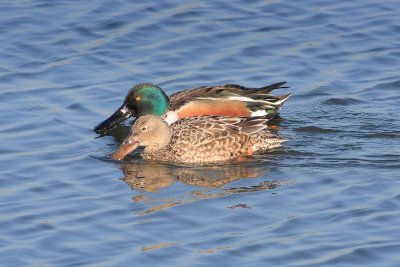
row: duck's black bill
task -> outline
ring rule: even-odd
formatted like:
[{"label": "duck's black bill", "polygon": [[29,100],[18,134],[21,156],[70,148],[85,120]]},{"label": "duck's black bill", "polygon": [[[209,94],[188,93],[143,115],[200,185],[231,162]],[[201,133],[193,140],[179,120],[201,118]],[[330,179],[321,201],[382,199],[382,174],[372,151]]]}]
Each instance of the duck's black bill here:
[{"label": "duck's black bill", "polygon": [[96,131],[103,131],[108,130],[112,128],[119,123],[127,119],[131,116],[132,116],[132,111],[131,111],[127,108],[126,104],[123,104],[122,106],[118,108],[116,112],[108,118],[99,124],[93,129]]}]

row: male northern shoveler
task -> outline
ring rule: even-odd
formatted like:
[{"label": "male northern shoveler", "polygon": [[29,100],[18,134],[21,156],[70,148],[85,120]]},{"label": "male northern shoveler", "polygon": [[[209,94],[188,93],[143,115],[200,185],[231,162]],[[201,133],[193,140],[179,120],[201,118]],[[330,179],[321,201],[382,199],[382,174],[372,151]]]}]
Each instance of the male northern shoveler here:
[{"label": "male northern shoveler", "polygon": [[122,121],[132,116],[139,117],[148,114],[163,116],[166,121],[171,124],[177,120],[193,116],[210,115],[215,115],[231,117],[248,117],[263,116],[267,114],[277,114],[281,106],[288,98],[290,94],[279,96],[273,96],[268,94],[273,90],[282,87],[286,82],[282,82],[259,88],[247,88],[242,86],[231,84],[215,86],[206,86],[184,91],[178,92],[168,97],[160,87],[149,83],[139,84],[135,86],[130,90],[125,98],[124,103],[119,107],[115,113],[95,127],[95,131],[103,131],[111,128]]},{"label": "male northern shoveler", "polygon": [[251,155],[255,152],[262,151],[278,147],[285,140],[265,130],[268,117],[255,117],[247,118],[212,116],[200,116],[185,118],[174,123],[170,126],[160,117],[152,115],[145,115],[138,118],[133,125],[130,133],[121,144],[118,150],[111,154],[111,159],[120,160],[140,146],[146,147],[141,155],[145,159],[182,163],[202,164],[207,163],[212,163],[235,159],[245,155]]}]

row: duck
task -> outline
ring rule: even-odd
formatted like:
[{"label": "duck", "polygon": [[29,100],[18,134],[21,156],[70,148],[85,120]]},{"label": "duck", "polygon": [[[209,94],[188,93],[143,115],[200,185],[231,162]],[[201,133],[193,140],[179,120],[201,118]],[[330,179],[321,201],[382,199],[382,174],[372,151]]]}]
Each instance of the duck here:
[{"label": "duck", "polygon": [[144,147],[141,157],[146,160],[152,160],[176,163],[191,164],[206,164],[234,160],[279,147],[286,139],[273,134],[267,129],[266,123],[272,116],[256,117],[235,117],[213,116],[198,116],[181,119],[170,125],[161,117],[149,114],[139,117],[134,123],[129,134],[124,140],[118,149],[109,155],[112,160],[122,160],[129,154],[133,152],[139,147]]},{"label": "duck", "polygon": [[273,96],[269,94],[273,89],[284,88],[283,86],[286,82],[281,82],[259,88],[249,88],[234,84],[229,84],[214,86],[207,86],[181,91],[173,94],[169,97],[160,87],[150,83],[146,83],[138,84],[129,90],[122,105],[108,118],[97,125],[94,129],[97,132],[103,132],[108,130],[130,117],[139,117],[144,115],[151,114],[158,116],[162,116],[169,125],[180,119],[196,116],[209,115],[214,115],[232,117],[253,117],[271,114],[277,115],[278,112],[283,103],[289,98],[290,94],[279,96]]}]

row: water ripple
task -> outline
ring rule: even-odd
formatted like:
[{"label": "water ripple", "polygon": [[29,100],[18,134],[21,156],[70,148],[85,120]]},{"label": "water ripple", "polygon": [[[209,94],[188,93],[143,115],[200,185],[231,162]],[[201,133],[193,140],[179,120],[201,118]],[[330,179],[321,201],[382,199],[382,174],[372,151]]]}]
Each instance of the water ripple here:
[{"label": "water ripple", "polygon": [[[397,2],[322,1],[307,0],[300,5],[288,1],[206,2],[186,3],[170,0],[161,3],[98,0],[81,3],[45,1],[3,1],[0,5],[0,29],[2,33],[0,79],[1,121],[0,178],[0,260],[6,266],[78,266],[82,265],[123,266],[195,265],[296,266],[398,266],[400,198],[398,183],[400,131],[398,63],[400,59],[398,15],[400,11]],[[255,87],[288,80],[289,88],[273,92],[277,94],[295,93],[281,110],[281,119],[273,122],[274,132],[288,139],[283,148],[237,162],[207,166],[184,166],[143,161],[135,154],[125,162],[118,163],[104,159],[127,134],[131,121],[101,137],[92,131],[93,127],[117,108],[134,83],[154,82],[170,93],[199,86],[235,83]]]}]

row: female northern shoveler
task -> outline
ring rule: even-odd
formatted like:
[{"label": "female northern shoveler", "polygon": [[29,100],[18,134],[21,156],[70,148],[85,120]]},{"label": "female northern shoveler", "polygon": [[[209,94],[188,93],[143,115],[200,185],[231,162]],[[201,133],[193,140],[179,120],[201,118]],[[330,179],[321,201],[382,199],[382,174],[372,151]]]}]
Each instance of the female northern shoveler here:
[{"label": "female northern shoveler", "polygon": [[231,84],[216,86],[206,86],[194,89],[178,92],[168,97],[162,89],[155,85],[147,83],[136,85],[130,90],[125,98],[124,102],[113,115],[95,127],[96,132],[109,129],[124,120],[132,116],[139,117],[148,114],[163,116],[166,121],[171,124],[179,119],[195,116],[208,115],[215,115],[231,117],[246,117],[263,116],[269,114],[276,114],[283,103],[287,100],[290,95],[274,96],[268,94],[273,90],[282,87],[286,82],[282,82],[259,88],[247,88],[242,86]]},{"label": "female northern shoveler", "polygon": [[138,118],[132,127],[130,134],[124,140],[117,151],[111,154],[111,159],[120,160],[140,146],[146,147],[141,155],[145,159],[157,160],[180,163],[193,163],[197,164],[212,163],[235,159],[245,155],[251,155],[255,152],[262,151],[278,147],[285,140],[264,130],[267,126],[268,118],[264,117],[242,118],[235,117],[207,116],[192,117],[179,120],[170,126],[160,117],[152,115],[145,115]]}]

